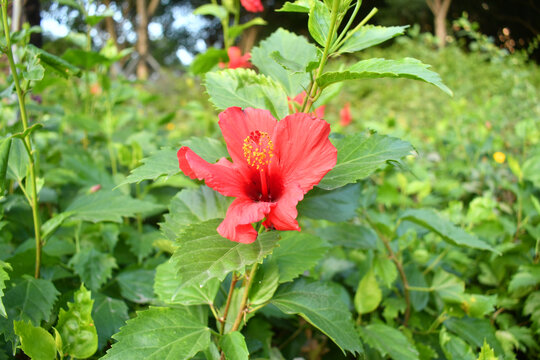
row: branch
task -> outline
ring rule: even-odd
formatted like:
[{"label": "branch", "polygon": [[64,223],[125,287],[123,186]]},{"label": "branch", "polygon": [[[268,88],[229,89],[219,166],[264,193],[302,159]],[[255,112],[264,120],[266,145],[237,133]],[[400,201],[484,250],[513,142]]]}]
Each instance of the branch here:
[{"label": "branch", "polygon": [[445,14],[445,18],[448,11],[451,1],[452,0],[444,0],[442,4],[442,5],[439,10]]},{"label": "branch", "polygon": [[435,5],[434,5],[432,0],[426,0],[426,2],[432,13],[435,14]]},{"label": "branch", "polygon": [[154,14],[157,8],[160,3],[160,0],[151,0],[149,5],[147,9],[147,12],[148,18],[151,18]]}]

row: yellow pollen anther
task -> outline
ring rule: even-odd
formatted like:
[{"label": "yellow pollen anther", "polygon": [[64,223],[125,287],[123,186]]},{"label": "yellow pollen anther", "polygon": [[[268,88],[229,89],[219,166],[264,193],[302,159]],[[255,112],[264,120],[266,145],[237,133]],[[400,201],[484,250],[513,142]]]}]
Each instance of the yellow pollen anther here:
[{"label": "yellow pollen anther", "polygon": [[243,142],[243,148],[244,156],[248,164],[253,167],[262,172],[266,166],[270,163],[273,156],[274,145],[267,132],[261,132],[257,130],[250,133],[250,135],[245,138]]}]

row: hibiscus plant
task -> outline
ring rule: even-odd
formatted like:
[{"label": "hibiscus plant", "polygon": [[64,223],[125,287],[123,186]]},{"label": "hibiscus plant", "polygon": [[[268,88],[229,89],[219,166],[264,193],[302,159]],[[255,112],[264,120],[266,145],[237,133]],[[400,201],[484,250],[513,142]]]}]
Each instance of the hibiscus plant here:
[{"label": "hibiscus plant", "polygon": [[[408,78],[432,84],[451,95],[439,76],[420,61],[412,58],[390,60],[377,58],[362,60],[338,69],[326,70],[329,60],[345,53],[354,53],[403,34],[406,26],[386,27],[367,25],[376,8],[363,19],[356,19],[362,1],[340,0],[300,0],[286,3],[279,11],[305,14],[312,41],[280,28],[245,55],[234,44],[236,37],[249,26],[265,24],[258,17],[245,24],[239,24],[239,3],[224,0],[220,6],[216,2],[197,8],[196,14],[217,16],[223,24],[225,50],[210,49],[195,60],[192,71],[203,76],[210,102],[221,111],[217,119],[224,141],[211,138],[194,138],[187,140],[176,149],[164,149],[148,159],[127,178],[128,184],[180,172],[195,181],[196,187],[181,191],[174,199],[161,227],[169,239],[173,253],[171,259],[157,268],[154,289],[161,304],[141,312],[114,336],[117,341],[107,353],[106,359],[184,359],[197,358],[216,359],[281,358],[278,349],[271,347],[263,319],[299,316],[330,338],[344,354],[359,356],[365,352],[349,304],[337,284],[325,282],[310,272],[332,245],[332,241],[316,235],[310,225],[315,221],[337,222],[347,220],[339,206],[340,199],[360,196],[359,181],[389,164],[401,164],[403,158],[414,153],[413,146],[399,139],[374,133],[331,133],[331,126],[324,118],[324,107],[347,80],[382,78]],[[355,301],[354,311],[358,324],[363,313],[370,312],[380,290],[369,291],[375,276],[369,271],[362,279]],[[386,245],[398,271],[403,275],[402,265],[386,239],[387,234],[377,218],[366,218],[379,233],[381,244]],[[401,321],[406,327],[411,305],[406,281],[403,277],[405,288],[398,290],[407,309]],[[246,11],[262,11],[261,2],[241,0]],[[351,116],[347,107],[342,115],[347,126]]]},{"label": "hibiscus plant", "polygon": [[[444,329],[469,335],[476,324],[497,355],[501,351],[483,320],[450,318],[451,314],[482,315],[489,306],[489,296],[465,293],[463,281],[437,264],[444,255],[436,255],[425,271],[435,270],[428,287],[425,275],[415,264],[428,257],[424,248],[404,252],[403,242],[414,243],[406,229],[414,228],[440,236],[440,244],[496,253],[491,246],[428,209],[410,209],[397,214],[400,227],[377,209],[373,196],[378,191],[370,176],[388,168],[404,169],[416,154],[413,145],[401,139],[369,131],[358,133],[349,131],[356,103],[347,104],[340,113],[341,124],[327,122],[328,104],[349,81],[385,78],[402,78],[422,81],[452,95],[437,73],[419,60],[374,58],[333,62],[343,54],[353,54],[404,34],[406,26],[382,27],[367,24],[378,10],[374,9],[359,19],[361,0],[300,0],[285,3],[279,12],[292,12],[307,22],[308,38],[280,28],[245,53],[236,41],[249,27],[266,25],[263,19],[252,14],[265,11],[265,4],[259,0],[215,0],[196,9],[195,14],[219,18],[223,32],[223,48],[211,48],[196,57],[189,70],[200,77],[215,113],[208,128],[219,128],[221,135],[184,139],[174,148],[164,148],[143,159],[140,143],[150,137],[148,130],[133,145],[119,144],[123,126],[132,118],[132,85],[109,80],[108,68],[123,55],[107,44],[98,55],[85,50],[71,50],[62,58],[24,44],[13,51],[10,40],[25,41],[32,29],[10,36],[7,24],[7,0],[0,0],[6,41],[0,43],[14,75],[6,92],[17,92],[23,131],[0,141],[0,201],[6,176],[18,184],[32,212],[36,245],[25,243],[0,265],[0,329],[15,354],[18,346],[32,358],[89,358],[101,350],[107,360],[142,359],[285,359],[287,347],[304,335],[311,359],[319,359],[326,350],[329,358],[382,358],[388,355],[395,359],[433,358],[433,332],[445,321],[445,327],[438,332],[440,351],[459,353],[465,343]],[[88,94],[76,94],[76,102],[100,121],[80,114],[75,106],[65,112],[66,132],[73,131],[86,150],[90,140],[103,139],[112,176],[94,167],[85,168],[85,155],[56,150],[55,155],[78,170],[55,169],[42,180],[35,146],[52,143],[56,137],[35,139],[42,128],[39,122],[29,126],[24,97],[43,79],[45,69],[54,71]],[[76,180],[80,190],[64,209],[41,219],[38,192],[49,183],[70,184]],[[78,289],[64,295],[58,316],[51,315],[60,293],[52,282],[75,278]],[[182,189],[171,199],[170,193],[147,202],[144,196],[165,183]],[[125,303],[99,292],[115,286],[138,312],[129,320]],[[29,259],[34,278],[15,266],[14,282],[6,288],[12,266],[21,258]],[[145,233],[142,214],[159,217],[159,228]],[[125,247],[115,246],[121,236],[137,257],[137,268],[131,258],[121,259]],[[108,281],[117,265],[127,265],[113,281]],[[125,178],[117,170],[121,164],[133,171]],[[137,232],[122,217],[136,217]],[[427,307],[429,292],[437,293],[433,307]],[[326,255],[337,251],[350,262]],[[279,347],[272,338],[281,329]],[[42,265],[52,257],[56,267]],[[72,243],[54,234],[65,233]],[[346,273],[341,282],[331,280]],[[242,23],[245,11],[251,19]],[[71,245],[66,254],[60,246]],[[84,82],[73,79],[84,74]],[[151,259],[154,247],[159,253]],[[385,307],[381,315],[374,310]]]}]

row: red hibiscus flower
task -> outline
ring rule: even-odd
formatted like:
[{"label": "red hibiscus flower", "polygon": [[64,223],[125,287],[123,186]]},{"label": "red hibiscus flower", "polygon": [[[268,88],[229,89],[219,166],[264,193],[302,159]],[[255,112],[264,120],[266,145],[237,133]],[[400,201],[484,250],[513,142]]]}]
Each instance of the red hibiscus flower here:
[{"label": "red hibiscus flower", "polygon": [[229,69],[244,68],[250,68],[253,66],[250,62],[250,53],[242,55],[240,48],[234,46],[230,46],[227,52],[229,59],[228,65],[221,62],[219,63],[219,67],[223,68],[228,67]]},{"label": "red hibiscus flower", "polygon": [[241,3],[244,8],[249,12],[254,12],[254,13],[258,12],[262,12],[264,9],[262,4],[260,0],[240,0]]},{"label": "red hibiscus flower", "polygon": [[[306,96],[306,92],[304,91],[299,94],[293,99],[289,98],[289,102],[294,102],[298,104],[302,105],[304,101]],[[312,114],[316,116],[318,118],[324,118],[326,105],[323,105],[314,110]],[[292,111],[295,107],[291,104],[289,104],[289,107]]]},{"label": "red hibiscus flower", "polygon": [[350,111],[350,103],[347,102],[344,106],[340,111],[340,125],[344,126],[348,126],[351,123],[352,119]]},{"label": "red hibiscus flower", "polygon": [[257,232],[251,224],[266,219],[263,224],[268,228],[280,230],[301,230],[296,220],[297,214],[296,204],[335,166],[337,159],[337,151],[328,138],[330,127],[326,121],[301,113],[290,115],[278,122],[267,110],[248,108],[243,111],[238,107],[231,107],[219,114],[219,124],[226,143],[232,162],[224,158],[213,164],[206,162],[188,147],[181,147],[177,154],[180,168],[185,174],[193,179],[205,180],[207,185],[222,194],[236,198],[228,209],[224,220],[217,229],[219,234],[230,240],[243,243],[252,243],[257,237]]}]

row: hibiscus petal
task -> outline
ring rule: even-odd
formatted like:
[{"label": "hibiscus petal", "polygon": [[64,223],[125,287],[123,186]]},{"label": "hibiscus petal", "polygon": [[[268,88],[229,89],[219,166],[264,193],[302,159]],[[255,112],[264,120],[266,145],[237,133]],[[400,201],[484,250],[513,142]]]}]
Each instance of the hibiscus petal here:
[{"label": "hibiscus petal", "polygon": [[237,197],[245,195],[246,183],[246,177],[242,170],[237,168],[234,164],[224,158],[220,159],[217,163],[213,164],[207,162],[199,156],[188,147],[181,147],[177,153],[180,170],[186,175],[193,179],[205,180],[207,186],[208,186],[225,196]]},{"label": "hibiscus petal", "polygon": [[325,121],[303,113],[296,113],[286,117],[278,123],[273,139],[275,147],[275,156],[270,165],[270,171],[281,174],[285,189],[292,184],[298,184],[304,193],[312,189],[314,185],[318,184],[325,174],[333,168],[337,161],[337,151],[328,138],[330,131],[330,125]]},{"label": "hibiscus petal", "polygon": [[234,163],[242,164],[246,164],[246,160],[244,159],[243,146],[245,138],[252,132],[257,130],[268,133],[271,138],[277,123],[276,119],[272,116],[270,112],[266,110],[247,108],[243,111],[238,107],[230,107],[219,114],[219,124],[226,143],[228,151]]},{"label": "hibiscus petal", "polygon": [[219,225],[217,230],[220,235],[232,241],[243,243],[251,243],[255,241],[258,233],[251,224],[262,220],[271,210],[276,205],[268,202],[254,202],[253,200],[245,198],[239,198],[234,200],[228,209],[224,221]]},{"label": "hibiscus petal", "polygon": [[296,207],[299,201],[303,200],[304,193],[300,186],[293,184],[285,189],[283,194],[280,197],[275,206],[267,216],[267,220],[263,223],[267,227],[272,227],[278,230],[286,231],[289,230],[294,230],[301,231],[296,218],[298,214]]}]

